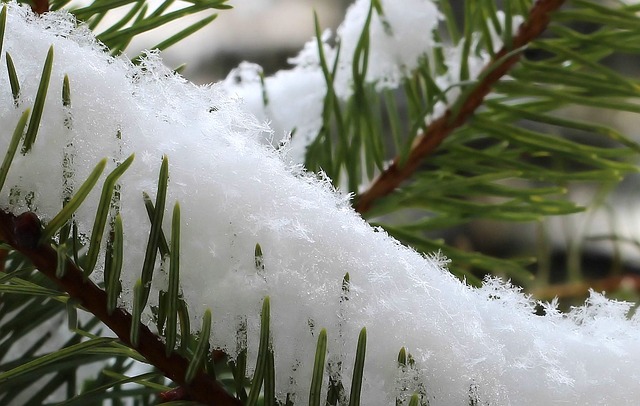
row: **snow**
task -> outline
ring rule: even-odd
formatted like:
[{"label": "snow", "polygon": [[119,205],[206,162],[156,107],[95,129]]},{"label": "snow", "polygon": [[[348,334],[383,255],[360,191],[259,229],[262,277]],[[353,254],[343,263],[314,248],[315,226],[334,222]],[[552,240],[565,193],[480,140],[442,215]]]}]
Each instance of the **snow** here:
[{"label": "snow", "polygon": [[[318,49],[318,39],[314,37],[306,44],[296,57],[288,59],[293,68],[281,71],[261,81],[260,77],[262,70],[260,66],[245,62],[231,72],[223,83],[223,88],[231,95],[239,96],[245,104],[245,108],[259,119],[269,123],[274,132],[265,140],[273,145],[287,144],[286,158],[293,163],[303,163],[307,148],[319,133],[322,125],[322,111],[327,88],[320,61]],[[422,58],[434,61],[434,51],[441,49],[447,69],[445,73],[437,73],[433,62],[431,68],[435,83],[447,99],[436,103],[431,114],[424,119],[428,122],[441,116],[460,94],[462,81],[460,75],[463,53],[464,39],[455,44],[441,43],[434,38],[433,32],[443,18],[432,0],[414,0],[401,2],[380,0],[382,15],[373,9],[369,32],[370,50],[365,79],[366,83],[378,90],[399,88],[404,80],[417,68]],[[342,24],[338,27],[335,38],[330,30],[324,30],[320,39],[327,66],[331,69],[336,65],[333,87],[340,100],[347,101],[353,95],[353,56],[371,5],[368,0],[360,0],[351,5]],[[490,59],[490,54],[486,50],[477,54],[471,53],[468,57],[469,80],[476,78]],[[489,24],[494,50],[502,47],[502,40],[494,30],[493,25]],[[514,15],[512,23],[514,34],[523,21],[522,16]],[[497,20],[504,27],[505,14],[498,10]],[[474,47],[480,38],[475,34],[471,39]],[[332,40],[339,44],[340,52],[337,46],[328,45]],[[263,93],[268,96],[267,103],[263,98]]]},{"label": "snow", "polygon": [[[298,402],[306,402],[318,331],[328,329],[328,361],[334,365],[342,361],[345,388],[349,388],[356,343],[361,328],[366,326],[368,335],[362,405],[387,405],[419,388],[425,388],[430,405],[468,404],[470,391],[477,394],[481,404],[503,405],[576,404],[634,404],[640,395],[640,316],[625,317],[632,304],[611,301],[594,292],[588,302],[567,314],[559,313],[553,304],[547,304],[547,316],[534,316],[535,302],[511,285],[490,278],[480,290],[469,287],[446,272],[446,260],[436,255],[424,257],[368,225],[350,207],[347,197],[333,190],[329,183],[284,162],[280,153],[260,141],[272,130],[247,112],[240,98],[230,95],[225,84],[197,87],[165,68],[154,54],[150,54],[141,67],[107,56],[84,28],[75,29],[70,16],[57,12],[37,19],[26,9],[9,2],[9,17],[3,50],[12,55],[22,84],[21,105],[15,108],[6,75],[0,75],[0,118],[7,128],[0,140],[0,149],[7,147],[12,129],[23,110],[32,105],[46,52],[52,44],[55,50],[54,67],[40,132],[31,152],[17,155],[0,196],[0,206],[14,213],[32,209],[47,222],[63,205],[63,152],[73,152],[73,184],[79,185],[102,158],[109,158],[107,173],[115,164],[135,152],[135,161],[121,179],[120,209],[125,231],[125,260],[121,306],[131,309],[131,289],[141,270],[149,226],[141,193],[146,190],[153,198],[162,156],[169,158],[168,214],[176,200],[182,206],[181,285],[196,330],[205,307],[213,310],[212,345],[235,354],[237,321],[247,319],[250,365],[255,361],[262,299],[269,294],[278,395],[293,392]],[[81,233],[90,233],[99,197],[97,187],[76,215]],[[60,101],[63,75],[70,77],[72,127],[64,127],[66,112]],[[295,97],[269,92],[270,100],[282,99],[282,104],[268,104],[274,111],[282,106],[303,109],[305,89]],[[416,366],[400,372],[396,361],[398,352],[404,345],[413,356]],[[254,249],[258,242],[264,254],[264,273],[255,270]],[[158,265],[151,300],[155,300],[165,278]],[[347,301],[341,300],[343,276],[349,272],[351,283]],[[411,49],[393,54],[409,67]],[[250,86],[262,86],[251,78],[257,68],[246,65]],[[291,78],[291,83],[306,83],[311,91],[313,83]],[[391,75],[393,68],[380,67],[382,75]],[[169,221],[165,220],[165,234],[169,235]],[[410,392],[399,394],[401,387],[408,387]],[[413,0],[411,5],[430,4]]]},{"label": "snow", "polygon": [[[246,62],[231,72],[224,82],[224,87],[228,93],[238,95],[244,99],[248,110],[261,119],[268,121],[276,134],[270,141],[286,139],[289,147],[287,156],[292,162],[303,163],[305,150],[318,133],[322,124],[321,114],[327,89],[319,58],[317,38],[313,38],[304,47],[298,55],[290,60],[293,65],[292,69],[280,71],[274,75],[265,79],[264,86],[260,86],[259,68],[248,69]],[[382,14],[372,10],[368,41],[372,44],[365,80],[379,89],[392,89],[398,87],[404,77],[417,67],[421,58],[429,55],[436,45],[432,32],[438,25],[441,15],[432,0],[409,0],[399,3],[387,0],[380,1]],[[361,36],[370,8],[369,0],[358,0],[348,8],[344,22],[337,29],[335,41],[340,44],[340,50],[328,44],[334,35],[327,29],[321,37],[327,65],[330,71],[336,64],[334,88],[338,97],[346,101],[353,93],[353,57]],[[268,104],[264,104],[261,95],[264,89],[269,97]],[[289,133],[294,132],[292,139],[288,142]],[[245,79],[238,81],[239,75]]]},{"label": "snow", "polygon": [[[322,125],[321,113],[327,88],[320,61],[317,38],[311,38],[297,56],[289,60],[293,67],[266,78],[263,85],[260,79],[261,67],[244,62],[229,75],[222,85],[228,93],[242,98],[248,111],[260,119],[269,123],[275,134],[267,139],[273,145],[284,142],[288,145],[286,157],[292,162],[303,163],[307,148],[319,133]],[[448,69],[444,74],[436,74],[432,65],[435,82],[446,95],[447,103],[438,101],[429,120],[442,114],[460,92],[460,66],[464,41],[451,45],[442,44],[434,38],[433,32],[437,29],[442,17],[435,3],[430,0],[414,0],[399,2],[388,0],[380,0],[381,13],[375,9],[371,10],[371,20],[367,38],[371,44],[364,81],[378,90],[398,88],[406,77],[417,68],[422,58],[434,59],[434,50],[443,47]],[[322,33],[320,40],[329,70],[336,66],[333,86],[337,96],[345,102],[353,95],[353,58],[370,11],[370,0],[358,0],[349,7],[343,22],[337,29],[335,37],[329,29]],[[468,61],[471,79],[477,76],[489,59],[489,54],[485,52],[480,55],[471,55]],[[267,104],[263,100],[263,92],[269,96]],[[522,20],[519,16],[514,22],[515,27]],[[499,39],[494,38],[494,44],[500,46]],[[335,46],[328,45],[333,39]]]}]

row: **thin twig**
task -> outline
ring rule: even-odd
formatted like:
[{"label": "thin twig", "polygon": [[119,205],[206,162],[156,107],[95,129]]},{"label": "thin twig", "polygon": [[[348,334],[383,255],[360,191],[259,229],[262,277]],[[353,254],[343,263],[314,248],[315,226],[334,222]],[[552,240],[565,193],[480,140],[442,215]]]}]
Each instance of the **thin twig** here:
[{"label": "thin twig", "polygon": [[405,164],[401,166],[400,157],[396,157],[388,168],[377,177],[366,191],[359,195],[354,205],[355,210],[361,214],[367,212],[376,200],[391,193],[396,189],[416,171],[426,157],[433,153],[446,137],[456,129],[464,125],[482,103],[493,87],[520,59],[521,52],[508,55],[514,50],[522,48],[541,35],[546,29],[549,23],[551,14],[563,5],[564,0],[538,0],[530,11],[527,19],[520,27],[510,46],[501,49],[484,68],[484,74],[479,82],[470,93],[455,116],[453,111],[449,109],[440,117],[430,124],[423,135],[416,139],[409,154]]},{"label": "thin twig", "polygon": [[189,361],[174,352],[168,358],[165,354],[165,345],[160,338],[144,325],[140,326],[138,347],[134,347],[129,340],[132,321],[132,316],[123,309],[117,309],[110,316],[107,311],[107,296],[105,292],[89,280],[85,280],[83,273],[73,262],[67,259],[65,276],[61,278],[56,277],[57,252],[48,244],[38,244],[41,229],[37,216],[32,213],[25,213],[17,217],[0,210],[0,240],[10,245],[30,260],[37,269],[53,281],[73,298],[77,299],[82,307],[93,314],[112,330],[124,344],[136,350],[150,363],[159,369],[167,377],[181,386],[188,395],[189,399],[209,405],[241,405],[239,401],[226,392],[216,380],[201,370],[190,383],[184,381]]}]

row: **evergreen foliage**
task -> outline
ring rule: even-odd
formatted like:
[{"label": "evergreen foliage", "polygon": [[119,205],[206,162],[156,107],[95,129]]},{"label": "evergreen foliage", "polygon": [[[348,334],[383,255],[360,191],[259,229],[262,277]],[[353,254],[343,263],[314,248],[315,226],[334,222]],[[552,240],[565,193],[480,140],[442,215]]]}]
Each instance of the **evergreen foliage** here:
[{"label": "evergreen foliage", "polygon": [[[366,81],[368,38],[366,24],[353,60],[354,92],[346,102],[338,99],[333,88],[334,68],[320,55],[328,90],[325,99],[322,130],[309,149],[304,162],[309,170],[324,171],[335,184],[352,193],[355,210],[402,242],[426,254],[441,250],[451,260],[450,269],[455,275],[477,285],[485,274],[504,276],[526,287],[532,286],[531,259],[498,258],[453,247],[432,236],[437,232],[482,219],[523,223],[585,210],[566,198],[567,187],[575,182],[614,184],[636,170],[640,145],[611,127],[567,117],[567,108],[582,106],[609,111],[640,112],[637,102],[639,82],[607,66],[606,58],[616,54],[639,54],[640,6],[579,0],[507,1],[500,11],[494,2],[464,1],[464,21],[458,22],[448,1],[438,2],[444,15],[442,39],[463,46],[459,66],[448,66],[442,53],[426,58],[397,91],[380,91]],[[151,226],[142,273],[136,287],[132,314],[117,308],[124,249],[121,219],[108,216],[118,191],[118,180],[135,158],[132,154],[98,184],[106,163],[102,160],[54,218],[43,226],[35,215],[0,212],[0,259],[4,265],[0,277],[0,403],[19,398],[22,404],[46,404],[51,395],[68,399],[61,404],[93,404],[109,400],[113,405],[133,400],[137,404],[168,404],[265,405],[288,404],[275,399],[273,353],[270,347],[270,298],[264,297],[257,360],[253,376],[247,376],[247,339],[239,322],[238,343],[245,346],[235,360],[209,346],[212,312],[204,311],[198,336],[190,335],[188,309],[180,289],[180,205],[172,206],[171,236],[165,236],[161,227],[167,208],[168,157],[162,161],[155,202],[144,196]],[[37,0],[31,5],[37,12],[67,8],[92,30],[113,55],[124,51],[134,36],[197,12],[230,9],[226,0],[187,1],[185,7],[169,12],[170,0],[151,11],[147,1],[99,1],[74,9],[67,0],[44,2]],[[307,354],[306,362],[315,363],[309,399],[296,399],[296,404],[359,405],[367,337],[364,327],[355,348],[353,385],[349,388],[325,375],[326,330],[319,331],[316,354]],[[40,82],[35,104],[21,115],[0,169],[0,190],[18,149],[26,155],[36,139],[44,103],[73,103],[68,87],[61,101],[46,99],[54,49],[44,62],[41,78],[21,78]],[[147,304],[156,256],[169,257],[169,286],[161,295],[152,329],[139,322]],[[90,191],[103,189],[89,242],[78,237],[72,217]],[[68,319],[70,339],[52,350],[47,320],[61,321]],[[211,14],[159,43],[155,48],[167,48],[212,21],[217,14]],[[87,279],[97,265],[104,230],[109,230],[103,283],[97,285]],[[469,55],[479,56],[488,51],[490,60],[477,78],[470,75]],[[443,90],[434,80],[434,73],[443,74],[458,68],[459,83]],[[427,392],[403,393],[396,404],[427,405]],[[20,90],[16,69],[7,53],[7,70],[16,104]],[[402,347],[397,360],[399,375],[414,367],[411,355]],[[122,6],[129,11],[110,27],[101,27],[105,15]],[[265,272],[259,243],[255,248],[256,272]],[[369,14],[385,15],[380,3],[372,0]],[[13,344],[28,339],[31,347],[17,354]],[[475,387],[469,387],[469,404],[480,404]],[[349,300],[349,274],[343,282],[343,300]],[[82,367],[99,364],[99,373],[89,376]],[[147,373],[134,372],[139,362],[154,367]],[[525,16],[521,28],[511,27],[515,15]],[[4,35],[5,8],[0,16],[0,34]],[[579,133],[581,137],[563,137],[559,133]],[[111,339],[107,327],[118,336]]]}]

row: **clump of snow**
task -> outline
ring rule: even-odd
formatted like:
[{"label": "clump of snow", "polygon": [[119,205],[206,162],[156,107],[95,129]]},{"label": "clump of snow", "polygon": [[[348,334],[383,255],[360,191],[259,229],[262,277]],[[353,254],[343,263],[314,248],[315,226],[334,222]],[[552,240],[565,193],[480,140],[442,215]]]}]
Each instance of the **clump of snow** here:
[{"label": "clump of snow", "polygon": [[[364,222],[327,183],[284,163],[277,151],[259,141],[269,129],[245,112],[243,104],[219,86],[198,87],[173,74],[152,54],[141,68],[106,55],[84,29],[76,29],[67,14],[55,12],[42,19],[11,2],[4,47],[13,57],[22,85],[21,106],[15,107],[6,75],[0,75],[0,117],[6,128],[0,140],[0,150],[8,145],[10,134],[22,111],[33,104],[43,62],[50,44],[55,48],[54,68],[40,131],[31,153],[17,156],[0,196],[0,206],[17,214],[29,208],[48,221],[60,210],[63,197],[63,160],[65,152],[73,154],[73,184],[79,185],[101,158],[109,157],[109,172],[122,159],[135,152],[135,161],[121,179],[120,209],[125,229],[125,261],[121,305],[131,309],[131,289],[141,269],[149,226],[141,192],[154,196],[162,155],[169,156],[168,213],[176,200],[182,207],[181,284],[196,330],[205,307],[213,311],[212,345],[235,354],[238,326],[246,319],[250,359],[255,360],[262,299],[269,294],[278,396],[291,392],[300,404],[306,401],[317,335],[321,328],[328,329],[328,369],[334,376],[341,375],[348,392],[359,329],[366,326],[368,334],[362,405],[393,405],[396,396],[411,396],[401,390],[424,390],[430,405],[467,404],[471,392],[483,404],[634,404],[640,396],[640,317],[625,318],[630,304],[610,301],[595,293],[586,304],[565,315],[557,311],[554,304],[546,304],[547,316],[534,316],[535,302],[510,285],[491,279],[480,289],[470,288],[446,272],[443,258],[422,256]],[[81,233],[90,233],[100,190],[95,190],[76,215]],[[72,97],[70,112],[65,111],[60,100],[63,75],[70,77]],[[400,371],[395,360],[403,345],[412,354],[415,365]],[[264,272],[256,272],[253,247],[259,242],[264,253]],[[163,279],[158,264],[156,284],[150,297],[155,300]],[[351,283],[346,301],[341,282],[348,271]],[[69,112],[73,119],[71,129],[63,123]],[[295,107],[300,101],[291,97],[285,105]],[[169,235],[169,221],[165,220],[165,233]]]},{"label": "clump of snow", "polygon": [[[341,100],[347,100],[352,96],[354,83],[353,70],[355,52],[363,33],[363,29],[371,8],[371,0],[358,0],[348,8],[344,22],[337,29],[334,46],[329,45],[333,35],[328,29],[323,32],[320,39],[314,38],[306,44],[297,56],[289,60],[293,67],[261,80],[261,68],[256,64],[243,63],[227,77],[223,84],[228,93],[242,98],[247,109],[258,118],[269,123],[275,132],[266,138],[273,145],[284,142],[288,145],[286,157],[293,162],[304,162],[306,149],[319,133],[322,125],[322,111],[327,88],[320,61],[318,43],[322,45],[327,67],[331,70],[336,67],[333,82],[334,91]],[[410,76],[424,57],[429,60],[435,83],[445,95],[446,100],[436,103],[432,112],[425,120],[429,121],[440,116],[459,95],[463,81],[460,77],[464,45],[464,40],[454,44],[441,43],[434,35],[442,18],[434,0],[413,0],[400,2],[389,0],[380,0],[381,10],[371,9],[371,21],[367,32],[369,44],[365,82],[379,90],[398,88],[404,79]],[[468,57],[469,80],[476,79],[490,59],[490,53],[485,50],[476,54],[472,52]],[[443,52],[447,68],[445,73],[436,73],[434,60],[437,49]],[[492,31],[492,44],[497,50],[501,45],[501,38]],[[512,25],[516,31],[523,20],[521,16],[514,16]],[[472,49],[476,48],[480,35],[474,35]],[[498,20],[504,26],[504,13],[498,12]],[[269,97],[265,103],[264,94]]]},{"label": "clump of snow", "polygon": [[[373,9],[368,35],[370,43],[369,62],[365,80],[376,84],[378,88],[396,88],[402,79],[418,66],[419,60],[438,44],[433,36],[433,30],[437,28],[441,16],[435,2],[428,0],[409,0],[399,3],[389,0],[380,1],[382,14]],[[348,97],[352,79],[351,73],[354,53],[361,37],[370,7],[371,0],[358,0],[349,9],[343,22],[337,30],[337,34],[340,39],[340,58],[338,62],[338,73],[336,79],[336,90],[339,96]]]},{"label": "clump of snow", "polygon": [[[291,69],[278,71],[275,75],[261,79],[262,69],[259,65],[244,62],[229,74],[223,84],[225,91],[242,99],[247,109],[260,120],[269,123],[274,132],[266,135],[265,139],[273,145],[287,144],[286,157],[292,162],[303,163],[307,148],[321,131],[323,103],[327,92],[326,80],[323,74],[319,55],[318,42],[322,47],[327,66],[330,71],[336,66],[333,88],[337,96],[345,102],[353,93],[353,57],[369,12],[371,2],[367,0],[358,0],[348,8],[345,19],[338,29],[334,40],[340,45],[331,46],[332,33],[328,30],[323,31],[320,40],[314,38],[306,44],[296,57],[290,58]],[[380,0],[382,15],[373,9],[368,33],[370,46],[365,81],[377,89],[397,89],[405,78],[409,77],[425,57],[429,60],[435,83],[445,96],[445,100],[437,102],[432,112],[424,119],[429,122],[440,117],[460,94],[462,85],[477,78],[490,60],[488,49],[468,55],[467,63],[469,77],[464,80],[460,77],[465,40],[452,44],[440,43],[433,35],[442,17],[433,0],[415,0],[399,2],[388,0]],[[442,51],[447,70],[443,73],[436,73],[434,58],[436,49]],[[493,25],[489,23],[492,46],[497,51],[502,45],[502,37],[496,33]],[[511,25],[515,34],[524,20],[522,16],[514,15]],[[471,36],[472,49],[476,49],[481,36],[477,33]],[[501,11],[497,11],[498,24],[505,28],[505,14]]]},{"label": "clump of snow", "polygon": [[[327,90],[326,81],[321,68],[318,49],[318,39],[312,38],[296,57],[289,59],[294,66],[291,70],[283,70],[265,79],[262,86],[259,79],[260,68],[256,65],[242,64],[228,76],[223,85],[227,92],[238,95],[244,99],[247,109],[260,119],[268,121],[274,130],[276,141],[288,138],[290,133],[294,133],[287,152],[288,158],[294,162],[303,162],[306,148],[318,134],[322,124],[322,107]],[[405,77],[416,68],[423,56],[431,57],[434,47],[439,46],[431,32],[437,27],[441,16],[433,0],[409,0],[401,2],[380,0],[382,14],[373,9],[368,33],[370,45],[365,81],[374,85],[379,89],[396,89]],[[336,94],[345,101],[353,94],[353,58],[372,4],[369,0],[358,0],[349,7],[345,19],[338,29],[336,39],[340,48],[328,44],[332,36],[330,31],[325,31],[320,39],[329,71],[337,65],[333,84]],[[268,104],[263,103],[262,92],[268,94]]]}]

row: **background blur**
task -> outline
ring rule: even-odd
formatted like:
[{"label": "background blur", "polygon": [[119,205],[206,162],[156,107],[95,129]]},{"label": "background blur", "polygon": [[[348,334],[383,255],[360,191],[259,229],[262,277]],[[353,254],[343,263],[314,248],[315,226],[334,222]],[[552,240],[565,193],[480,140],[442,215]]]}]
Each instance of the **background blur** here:
[{"label": "background blur", "polygon": [[[201,84],[214,82],[224,78],[230,70],[243,61],[250,61],[261,65],[267,75],[287,66],[287,58],[295,56],[305,43],[314,37],[313,11],[315,11],[323,28],[335,29],[342,20],[346,9],[351,2],[343,0],[325,0],[321,1],[305,0],[237,0],[228,2],[234,9],[218,11],[219,16],[215,21],[162,53],[164,60],[171,67],[187,63],[184,75],[193,82]],[[127,54],[132,56],[166,38],[166,30],[177,31],[198,20],[202,13],[181,20],[137,37],[128,48]]]}]

